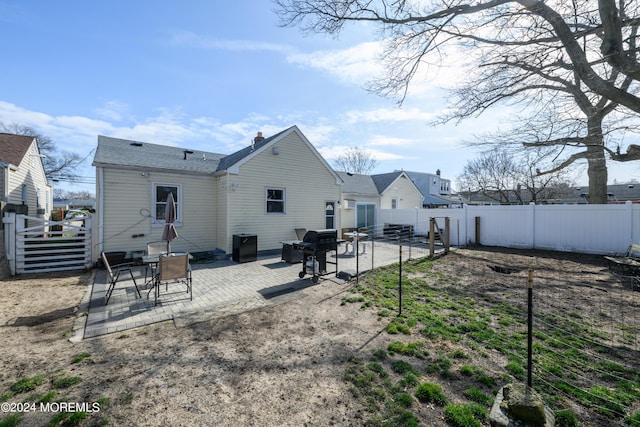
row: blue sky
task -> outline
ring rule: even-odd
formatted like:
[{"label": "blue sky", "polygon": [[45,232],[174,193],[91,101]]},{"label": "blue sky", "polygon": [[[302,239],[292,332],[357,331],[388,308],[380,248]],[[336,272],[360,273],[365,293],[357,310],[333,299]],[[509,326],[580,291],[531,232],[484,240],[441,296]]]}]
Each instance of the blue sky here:
[{"label": "blue sky", "polygon": [[[375,174],[401,169],[433,173],[440,168],[443,177],[455,180],[467,162],[479,154],[461,143],[476,134],[494,129],[509,112],[504,109],[461,124],[432,127],[428,123],[446,107],[446,94],[441,88],[455,80],[455,68],[431,69],[413,88],[407,101],[399,108],[395,99],[387,99],[365,92],[363,85],[381,72],[376,55],[379,51],[372,29],[364,25],[349,27],[338,39],[319,35],[304,37],[296,28],[279,28],[269,0],[238,0],[227,2],[192,0],[180,2],[140,0],[82,1],[0,0],[0,47],[4,57],[0,82],[0,122],[30,125],[52,138],[59,148],[87,155],[95,148],[98,134],[228,154],[248,145],[259,130],[268,136],[296,124],[329,162],[347,148],[356,146],[370,150],[379,161]],[[621,182],[640,176],[640,166],[631,163],[619,168],[610,164],[609,179]],[[61,185],[65,189],[95,191],[91,154],[81,172],[87,184]],[[584,167],[574,179],[583,186],[587,181]]]}]

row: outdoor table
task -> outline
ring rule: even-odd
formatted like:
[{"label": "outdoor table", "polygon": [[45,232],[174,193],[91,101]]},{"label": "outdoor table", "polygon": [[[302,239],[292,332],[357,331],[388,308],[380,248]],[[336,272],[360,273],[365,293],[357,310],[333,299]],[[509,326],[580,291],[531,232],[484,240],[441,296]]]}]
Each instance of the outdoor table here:
[{"label": "outdoor table", "polygon": [[[359,239],[368,237],[368,233],[356,232],[348,232],[343,235],[349,237],[354,238],[355,245],[352,241],[352,249],[349,253],[349,242],[346,242],[344,255],[348,255],[355,256],[360,250],[360,243]],[[362,251],[360,254],[366,253],[366,247],[363,242]]]}]

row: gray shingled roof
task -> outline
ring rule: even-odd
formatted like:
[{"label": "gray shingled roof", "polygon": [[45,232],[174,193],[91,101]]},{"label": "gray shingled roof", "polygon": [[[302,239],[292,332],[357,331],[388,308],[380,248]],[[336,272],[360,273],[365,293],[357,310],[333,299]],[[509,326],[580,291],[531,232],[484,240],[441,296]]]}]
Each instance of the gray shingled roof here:
[{"label": "gray shingled roof", "polygon": [[291,128],[289,128],[281,132],[229,155],[203,151],[115,138],[99,135],[98,140],[98,145],[93,162],[93,166],[117,166],[127,168],[181,171],[201,174],[210,174],[227,169],[255,151],[272,141]]},{"label": "gray shingled roof", "polygon": [[336,172],[340,178],[344,181],[342,188],[342,193],[348,194],[370,196],[378,196],[379,193],[373,180],[370,175],[355,174],[344,172]]},{"label": "gray shingled roof", "polygon": [[195,173],[211,174],[215,172],[221,159],[225,155],[197,150],[188,150],[193,153],[186,153],[186,161],[184,148],[161,145],[115,138],[99,135],[98,144],[93,162],[93,166],[118,166],[126,168],[132,168],[181,171]]},{"label": "gray shingled roof", "polygon": [[227,169],[255,151],[277,138],[284,133],[291,129],[290,127],[270,137],[256,143],[251,146],[246,147],[240,150],[221,159],[217,169],[219,171],[223,171]]},{"label": "gray shingled roof", "polygon": [[24,157],[27,151],[35,138],[32,136],[16,135],[14,134],[0,133],[0,161],[8,164],[19,165]]},{"label": "gray shingled roof", "polygon": [[381,174],[371,175],[371,177],[373,180],[380,195],[404,172],[400,171],[395,171],[393,172]]}]

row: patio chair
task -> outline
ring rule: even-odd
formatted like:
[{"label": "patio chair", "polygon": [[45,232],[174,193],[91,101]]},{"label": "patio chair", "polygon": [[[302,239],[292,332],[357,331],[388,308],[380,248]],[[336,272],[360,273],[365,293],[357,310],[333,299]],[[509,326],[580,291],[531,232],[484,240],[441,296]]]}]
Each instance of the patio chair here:
[{"label": "patio chair", "polygon": [[[161,241],[155,241],[147,243],[147,247],[146,254],[149,255],[160,255],[168,253],[168,242],[163,240]],[[147,284],[147,278],[149,274],[153,279],[154,273],[154,267],[152,263],[147,263],[145,267],[145,284]]]},{"label": "patio chair", "polygon": [[307,231],[306,228],[296,228],[294,229],[297,239],[300,241],[302,241]]},{"label": "patio chair", "polygon": [[154,305],[157,305],[157,301],[159,296],[160,287],[163,282],[165,283],[165,290],[168,290],[169,283],[180,283],[186,286],[186,290],[191,300],[193,299],[192,290],[192,279],[191,268],[189,264],[189,254],[178,254],[160,255],[158,269],[155,279],[154,287],[155,291],[155,296]]},{"label": "patio chair", "polygon": [[105,297],[105,305],[107,305],[114,289],[116,284],[120,278],[120,274],[123,272],[128,272],[133,282],[138,295],[141,297],[141,295],[132,271],[135,266],[133,263],[123,263],[111,266],[105,252],[102,252],[101,255],[102,261],[106,269],[109,282],[108,288]]},{"label": "patio chair", "polygon": [[631,243],[624,254],[616,256],[606,256],[604,257],[607,261],[609,269],[611,269],[615,266],[619,269],[621,273],[636,276],[640,276],[640,244]]}]

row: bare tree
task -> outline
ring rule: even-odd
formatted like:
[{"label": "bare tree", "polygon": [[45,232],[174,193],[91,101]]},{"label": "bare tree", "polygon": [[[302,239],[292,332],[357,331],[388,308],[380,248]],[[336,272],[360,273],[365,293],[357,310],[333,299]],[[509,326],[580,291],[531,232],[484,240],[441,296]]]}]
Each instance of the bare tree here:
[{"label": "bare tree", "polygon": [[543,175],[538,174],[535,165],[544,163],[549,154],[542,150],[528,151],[525,157],[515,157],[507,150],[495,148],[483,153],[475,159],[468,161],[458,179],[461,193],[470,195],[474,194],[481,194],[489,199],[502,204],[526,204],[531,202],[538,203],[550,199],[555,199],[566,193],[571,184],[567,177],[566,170],[560,169],[556,172]]},{"label": "bare tree", "polygon": [[[512,48],[508,53],[499,48],[483,55],[483,64],[470,80],[453,91],[455,101],[449,115],[442,120],[460,120],[473,115],[501,101],[523,105],[522,114],[513,122],[518,124],[510,129],[481,137],[479,142],[497,146],[518,145],[524,148],[545,148],[554,151],[558,159],[551,169],[538,168],[538,174],[554,173],[560,169],[569,168],[577,162],[585,161],[588,165],[589,189],[589,199],[591,203],[607,203],[607,158],[618,161],[630,161],[640,157],[630,154],[631,146],[625,156],[619,153],[621,140],[626,133],[637,131],[638,121],[634,114],[630,115],[616,103],[590,91],[569,67],[562,66],[554,59],[552,54],[541,49],[535,50]],[[618,73],[612,69],[611,79],[615,79]],[[623,87],[630,85],[630,79],[626,78]]]},{"label": "bare tree", "polygon": [[[594,64],[607,63],[623,75],[635,80],[640,80],[639,52],[636,46],[640,10],[636,1],[619,2],[619,10],[613,0],[571,2],[535,0],[484,0],[473,2],[466,0],[434,0],[421,2],[373,0],[364,2],[360,0],[274,0],[282,26],[298,26],[303,32],[338,34],[348,22],[367,22],[380,25],[380,35],[388,41],[386,56],[389,74],[382,89],[405,92],[409,83],[418,72],[421,64],[432,62],[439,56],[446,45],[463,41],[478,46],[498,46],[553,45],[589,89],[636,112],[640,112],[640,98],[628,92],[593,68]],[[591,36],[589,45],[580,44],[583,35]],[[576,20],[575,16],[585,16],[589,12],[588,20]]]},{"label": "bare tree", "polygon": [[378,165],[378,161],[374,159],[373,154],[367,150],[359,147],[351,147],[346,150],[344,154],[337,156],[333,161],[335,168],[342,171],[360,174],[369,174]]},{"label": "bare tree", "polygon": [[80,199],[84,200],[91,199],[95,196],[88,191],[67,191],[63,189],[56,188],[53,193],[55,198],[63,199],[67,200],[72,199]]},{"label": "bare tree", "polygon": [[[565,134],[544,132],[550,127],[541,128],[533,140],[510,131],[513,140],[527,147],[555,147],[565,159],[554,167],[568,167],[578,160],[587,160],[590,189],[590,201],[605,204],[607,179],[606,154],[618,161],[640,160],[640,145],[628,144],[626,153],[622,153],[620,139],[616,142],[612,126],[604,120],[615,111],[626,110],[640,112],[640,98],[636,95],[640,76],[638,70],[636,42],[640,11],[636,1],[620,2],[618,9],[613,1],[590,1],[576,2],[521,0],[489,0],[471,3],[459,0],[417,2],[373,0],[365,3],[355,0],[276,0],[284,26],[298,25],[305,31],[338,34],[347,22],[364,21],[378,24],[386,44],[384,59],[387,73],[369,85],[369,89],[386,96],[398,96],[403,103],[410,84],[425,64],[436,62],[443,49],[453,44],[467,49],[465,58],[472,66],[458,90],[458,106],[451,117],[461,119],[480,114],[499,103],[510,102],[529,104],[522,107],[531,109],[533,118],[551,108],[562,117],[571,116],[583,126]],[[616,148],[612,150],[605,145],[605,138]],[[633,131],[633,126],[625,125],[625,132]],[[539,169],[542,174],[554,171]]]},{"label": "bare tree", "polygon": [[50,181],[64,180],[73,182],[79,178],[76,169],[87,159],[81,157],[79,154],[57,149],[52,139],[42,134],[32,127],[18,124],[5,124],[0,121],[0,130],[4,132],[20,135],[31,136],[35,138],[40,152],[44,157],[42,159],[46,177]]}]

